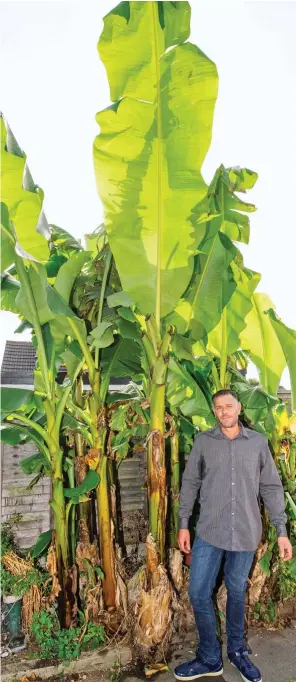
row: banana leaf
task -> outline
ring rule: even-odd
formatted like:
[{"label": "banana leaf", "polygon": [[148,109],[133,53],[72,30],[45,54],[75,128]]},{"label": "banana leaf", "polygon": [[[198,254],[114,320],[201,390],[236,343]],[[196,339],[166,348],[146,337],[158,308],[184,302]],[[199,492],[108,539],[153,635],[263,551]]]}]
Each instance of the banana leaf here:
[{"label": "banana leaf", "polygon": [[292,411],[296,411],[296,331],[288,327],[282,322],[273,309],[268,309],[266,313],[279,342],[289,370],[291,382]]},{"label": "banana leaf", "polygon": [[236,287],[230,299],[223,309],[220,320],[214,329],[208,333],[207,342],[207,350],[216,356],[220,357],[222,356],[226,357],[231,355],[237,351],[240,347],[240,334],[246,326],[246,317],[252,308],[252,304],[251,297],[260,280],[259,274],[240,265],[235,260],[230,265],[236,283]]},{"label": "banana leaf", "polygon": [[279,384],[286,361],[282,346],[269,316],[265,314],[265,311],[275,307],[268,296],[262,293],[255,293],[251,298],[252,308],[245,319],[246,325],[240,335],[241,345],[242,349],[248,351],[251,360],[255,364],[259,371],[260,382],[267,393],[276,396]]},{"label": "banana leaf", "polygon": [[18,253],[31,257],[39,261],[49,260],[48,240],[50,236],[50,230],[43,211],[43,192],[33,181],[26,162],[26,156],[17,143],[8,125],[1,115],[1,196],[8,209],[10,218],[14,225],[16,236]]},{"label": "banana leaf", "polygon": [[143,313],[154,313],[158,321],[172,311],[188,285],[193,271],[193,258],[197,238],[188,219],[192,208],[206,193],[206,185],[201,174],[201,168],[210,144],[214,107],[217,94],[217,71],[215,65],[195,46],[188,42],[184,43],[189,33],[190,8],[188,3],[129,2],[120,4],[119,9],[111,12],[104,18],[104,27],[98,47],[101,58],[105,65],[110,85],[111,99],[116,103],[96,116],[101,131],[94,143],[94,161],[98,190],[105,208],[105,223],[109,241],[124,290]]}]

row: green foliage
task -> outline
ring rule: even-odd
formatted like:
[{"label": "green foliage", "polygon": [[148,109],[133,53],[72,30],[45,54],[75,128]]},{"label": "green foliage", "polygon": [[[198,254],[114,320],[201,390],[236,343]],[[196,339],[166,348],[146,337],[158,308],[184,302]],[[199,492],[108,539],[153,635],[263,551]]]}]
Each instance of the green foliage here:
[{"label": "green foliage", "polygon": [[84,496],[98,485],[100,478],[96,471],[92,470],[89,470],[82,483],[74,488],[64,488],[64,495],[71,500],[73,504],[78,504],[81,500],[80,498]]},{"label": "green foliage", "polygon": [[1,562],[3,556],[7,551],[15,549],[15,543],[13,531],[13,527],[16,522],[20,520],[21,516],[19,515],[15,515],[6,521],[1,524],[1,535],[0,550],[0,554]]},{"label": "green foliage", "polygon": [[115,661],[115,662],[110,669],[108,674],[108,678],[110,681],[111,682],[119,682],[121,671],[121,666],[120,661]]},{"label": "green foliage", "polygon": [[43,475],[50,475],[50,466],[48,460],[43,453],[39,452],[23,459],[20,461],[19,465],[24,473],[28,475],[35,473],[40,473]]},{"label": "green foliage", "polygon": [[52,539],[52,531],[51,529],[49,530],[44,532],[40,535],[32,549],[30,553],[32,558],[36,558],[40,556],[45,552],[49,545]]},{"label": "green foliage", "polygon": [[95,649],[99,647],[100,645],[104,643],[105,639],[105,632],[104,627],[93,622],[89,620],[86,631],[83,637],[81,645],[81,650],[83,651]]},{"label": "green foliage", "polygon": [[265,605],[265,603],[261,604],[260,602],[256,602],[254,606],[253,613],[253,617],[256,621],[260,622],[260,621],[267,624],[275,622],[277,616],[276,611],[276,604],[270,597]]},{"label": "green foliage", "polygon": [[105,638],[104,627],[90,621],[85,629],[85,626],[74,627],[67,629],[60,629],[56,614],[42,609],[40,612],[34,614],[31,629],[31,633],[40,651],[40,657],[46,659],[57,658],[60,660],[70,661],[79,657],[81,651],[83,651],[97,648],[104,642]]},{"label": "green foliage", "polygon": [[1,590],[4,596],[11,596],[22,597],[29,592],[30,588],[35,585],[41,588],[50,577],[48,573],[42,571],[38,568],[33,568],[18,575],[13,575],[2,566],[0,567],[1,573]]},{"label": "green foliage", "polygon": [[280,562],[277,574],[277,586],[276,584],[277,597],[282,601],[290,597],[296,597],[296,554],[291,561],[287,562]]}]

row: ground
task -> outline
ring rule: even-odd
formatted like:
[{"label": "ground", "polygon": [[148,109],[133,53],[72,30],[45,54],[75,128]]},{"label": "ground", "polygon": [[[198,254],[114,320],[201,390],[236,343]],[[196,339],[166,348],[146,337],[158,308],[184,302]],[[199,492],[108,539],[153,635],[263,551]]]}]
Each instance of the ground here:
[{"label": "ground", "polygon": [[[253,652],[251,657],[256,665],[260,668],[263,682],[296,682],[296,623],[295,620],[291,627],[281,631],[269,631],[265,630],[253,631],[249,639],[249,644]],[[75,679],[84,682],[142,682],[147,679],[144,673],[138,670],[120,670],[120,666],[116,664],[109,672],[101,673],[94,672],[81,674],[76,676],[69,676],[65,682],[70,682]],[[160,673],[152,678],[155,682],[171,682],[174,678],[172,674],[175,665],[194,657],[194,650],[195,644],[192,640],[192,648],[184,647],[179,643],[179,649],[175,651],[172,659],[168,664],[171,671]],[[237,670],[230,665],[225,654],[225,647],[223,647],[224,653],[224,676],[214,678],[219,682],[239,682],[241,678]],[[51,682],[62,682],[60,677],[51,680]],[[200,678],[200,682],[206,682],[209,678]]]},{"label": "ground", "polygon": [[[263,682],[296,682],[296,620],[292,620],[290,626],[282,630],[250,629],[248,643],[252,650],[251,658],[261,671]],[[93,666],[88,666],[94,668],[91,672],[87,669],[87,660],[90,664],[90,656],[85,658],[85,667],[81,668],[79,674],[74,672],[67,674],[67,670],[49,678],[47,673],[47,682],[142,682],[147,679],[143,669],[130,666],[125,668],[121,667],[118,653],[114,650],[109,652],[112,663],[107,671],[102,671]],[[30,671],[22,678],[19,671],[27,669],[24,659],[20,654],[2,660],[2,670],[3,680],[21,680],[21,682],[38,682],[43,676],[41,669],[37,670],[36,662],[30,661]],[[185,645],[180,639],[175,642],[174,652],[168,663],[169,670],[158,674],[152,677],[152,682],[172,682],[174,678],[172,673],[175,666],[194,657],[196,643],[192,634],[192,639],[187,639]],[[224,642],[223,650],[224,668],[223,676],[214,678],[219,682],[241,682],[240,673],[227,661]],[[202,677],[199,682],[205,682],[210,678]],[[131,660],[130,653],[125,660]],[[10,675],[6,674],[10,668]]]}]

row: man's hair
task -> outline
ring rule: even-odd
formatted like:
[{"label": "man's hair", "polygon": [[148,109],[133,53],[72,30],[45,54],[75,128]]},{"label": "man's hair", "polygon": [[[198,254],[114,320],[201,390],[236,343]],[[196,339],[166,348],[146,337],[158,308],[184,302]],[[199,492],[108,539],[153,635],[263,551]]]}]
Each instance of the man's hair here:
[{"label": "man's hair", "polygon": [[213,404],[216,397],[227,395],[232,395],[239,403],[238,395],[237,397],[236,393],[229,389],[221,389],[219,390],[213,394],[212,399]]}]

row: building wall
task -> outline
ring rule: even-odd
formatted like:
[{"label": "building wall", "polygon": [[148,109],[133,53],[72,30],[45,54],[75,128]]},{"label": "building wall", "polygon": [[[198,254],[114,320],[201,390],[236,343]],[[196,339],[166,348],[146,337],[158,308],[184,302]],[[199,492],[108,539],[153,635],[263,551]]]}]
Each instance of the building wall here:
[{"label": "building wall", "polygon": [[15,527],[15,536],[18,546],[23,549],[27,549],[33,545],[40,534],[50,528],[50,509],[49,505],[50,493],[50,479],[46,478],[41,479],[35,487],[31,490],[27,490],[27,487],[35,475],[28,476],[24,474],[19,466],[21,459],[28,457],[36,452],[36,447],[32,444],[28,444],[13,446],[2,443],[1,450],[2,491],[1,502],[1,510],[2,522],[17,514],[21,515],[20,521]]},{"label": "building wall", "polygon": [[[15,536],[18,546],[22,549],[28,549],[34,544],[41,533],[49,529],[51,524],[51,510],[49,504],[51,488],[50,478],[42,478],[31,490],[27,490],[28,485],[35,475],[27,476],[23,473],[19,465],[20,460],[37,452],[34,444],[11,446],[3,443],[1,447],[2,473],[2,497],[1,504],[2,522],[19,513],[21,517],[15,528]],[[137,544],[145,539],[147,528],[146,519],[146,493],[144,488],[145,476],[145,467],[143,454],[127,460],[122,463],[119,469],[117,491],[117,499],[120,512],[121,537],[125,544]]]}]

